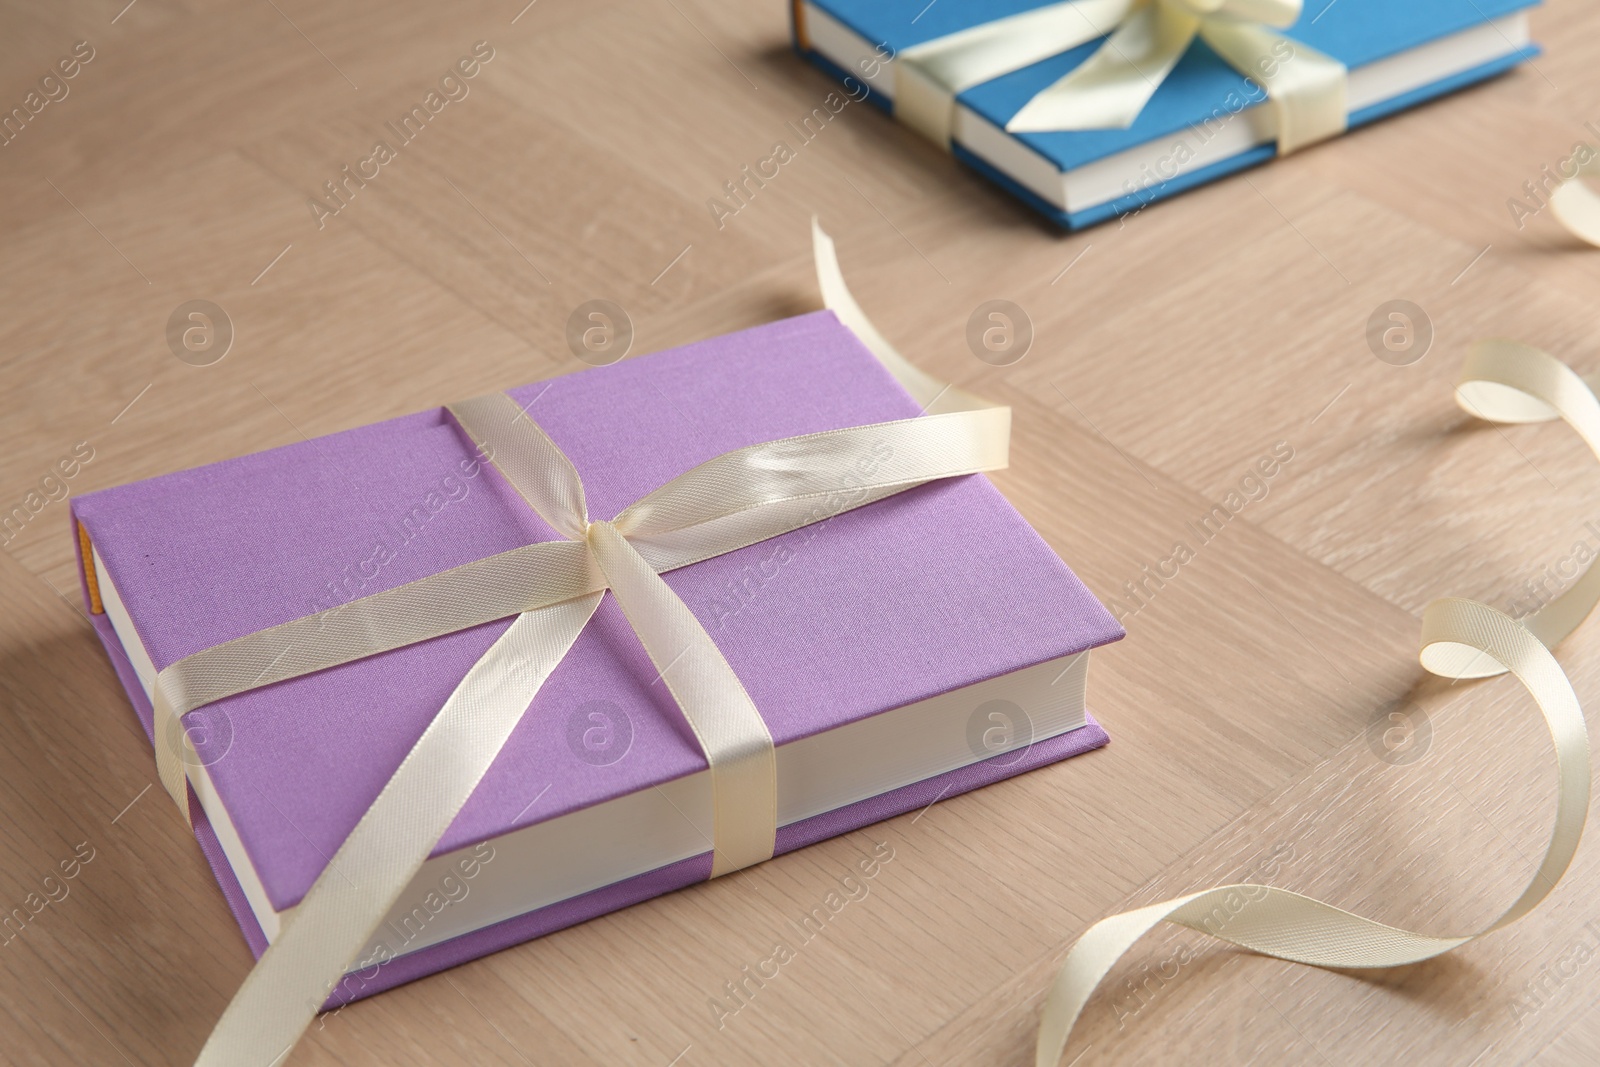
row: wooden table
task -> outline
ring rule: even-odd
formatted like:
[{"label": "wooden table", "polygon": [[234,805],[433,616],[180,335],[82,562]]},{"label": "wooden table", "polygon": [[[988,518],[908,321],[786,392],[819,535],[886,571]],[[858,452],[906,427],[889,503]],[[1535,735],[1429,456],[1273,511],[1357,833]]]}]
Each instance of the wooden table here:
[{"label": "wooden table", "polygon": [[[1222,880],[1263,877],[1392,923],[1444,933],[1474,930],[1513,899],[1537,863],[1552,812],[1553,759],[1531,703],[1513,681],[1443,685],[1416,665],[1419,612],[1434,596],[1469,595],[1509,610],[1600,539],[1600,471],[1564,426],[1483,427],[1455,408],[1450,389],[1467,343],[1483,335],[1517,336],[1593,372],[1600,259],[1540,213],[1517,229],[1506,202],[1600,121],[1600,11],[1556,0],[1533,19],[1548,55],[1493,83],[1080,235],[1061,235],[877,112],[852,104],[803,146],[791,130],[833,87],[789,52],[783,4],[678,0],[410,5],[82,0],[49,7],[8,3],[0,20],[0,104],[9,110],[82,39],[94,56],[0,154],[0,502],[9,510],[81,443],[93,456],[66,485],[74,494],[298,440],[578,368],[563,331],[578,303],[604,297],[627,309],[642,353],[815,308],[806,224],[815,211],[838,238],[847,276],[883,331],[932,371],[1016,408],[1014,464],[994,480],[1097,594],[1127,616],[1128,639],[1096,656],[1090,701],[1113,735],[1111,747],[417,982],[324,1018],[289,1059],[294,1064],[948,1064],[1029,1062],[1038,1000],[1068,944],[1098,917]],[[69,889],[0,950],[0,1059],[18,1063],[188,1063],[251,961],[192,838],[160,794],[147,744],[79,607],[65,503],[51,500],[0,554],[0,906],[18,905],[81,842],[93,851]],[[1195,934],[1160,930],[1141,942],[1091,1003],[1064,1063],[1564,1064],[1600,1062],[1600,849],[1591,840],[1545,906],[1512,928],[1429,964],[1379,973],[1331,973],[1242,954]],[[720,1029],[708,1004],[876,840],[895,850],[869,891]],[[480,40],[494,52],[477,77],[335,214],[309,207]],[[1125,591],[1281,441],[1294,455],[1248,507],[1147,600]],[[968,315],[988,298],[1015,301],[1037,330],[1031,352],[1004,369],[976,360],[964,339]],[[236,332],[227,358],[202,368],[175,359],[163,332],[175,307],[198,298],[221,306]],[[1364,340],[1368,316],[1391,299],[1413,300],[1433,324],[1432,348],[1406,367],[1381,363]],[[779,140],[796,156],[719,227],[708,203]],[[1582,698],[1600,688],[1600,624],[1588,622],[1559,652]],[[1427,719],[1410,761],[1384,756],[1383,731]]]}]

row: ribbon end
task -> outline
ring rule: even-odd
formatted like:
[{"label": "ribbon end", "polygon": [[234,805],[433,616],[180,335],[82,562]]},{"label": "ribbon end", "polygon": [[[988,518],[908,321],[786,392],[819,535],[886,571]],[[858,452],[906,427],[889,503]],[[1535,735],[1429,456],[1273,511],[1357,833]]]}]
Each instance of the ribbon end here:
[{"label": "ribbon end", "polygon": [[1549,205],[1556,219],[1571,233],[1591,245],[1600,246],[1600,198],[1579,177],[1565,181],[1549,196]]},{"label": "ribbon end", "polygon": [[1501,623],[1521,631],[1525,629],[1520,623],[1485,605],[1461,598],[1435,599],[1424,608],[1419,657],[1420,666],[1434,675],[1459,680],[1493,677],[1507,672],[1507,665],[1479,646],[1482,642],[1469,640],[1467,636],[1479,634],[1485,626]]}]

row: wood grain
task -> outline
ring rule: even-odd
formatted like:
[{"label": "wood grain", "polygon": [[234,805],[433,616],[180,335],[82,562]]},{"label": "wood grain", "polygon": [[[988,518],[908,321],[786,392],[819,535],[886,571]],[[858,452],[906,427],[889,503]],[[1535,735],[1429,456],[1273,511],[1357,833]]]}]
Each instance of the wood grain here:
[{"label": "wood grain", "polygon": [[[721,227],[706,206],[833,88],[787,50],[784,5],[703,0],[426,4],[77,0],[48,7],[0,4],[0,103],[9,108],[80,39],[97,55],[0,158],[0,504],[19,500],[80,440],[95,454],[69,487],[77,493],[273,446],[581,367],[563,341],[567,314],[597,296],[627,308],[641,353],[814,308],[806,222],[816,212],[838,239],[847,276],[882,329],[931,371],[1015,406],[1014,462],[995,482],[1099,596],[1127,615],[1128,640],[1095,656],[1091,703],[1114,737],[1108,748],[471,963],[326,1016],[290,1058],[292,1064],[1025,1064],[1040,998],[1067,945],[1100,916],[1223,880],[1262,876],[1383,920],[1451,934],[1496,915],[1533,870],[1551,815],[1554,765],[1530,703],[1512,681],[1445,686],[1416,667],[1417,616],[1435,595],[1472,595],[1509,610],[1580,542],[1600,547],[1594,462],[1561,426],[1481,427],[1454,408],[1449,387],[1473,337],[1513,335],[1594,372],[1600,258],[1539,214],[1518,229],[1505,203],[1600,120],[1600,14],[1575,0],[1554,0],[1533,16],[1546,55],[1495,82],[1080,235],[1060,235],[876,111],[852,104]],[[0,905],[19,903],[82,842],[95,851],[66,896],[0,948],[0,1060],[24,1064],[189,1062],[251,961],[192,839],[157,794],[148,747],[79,608],[65,504],[53,501],[0,554]],[[1556,894],[1517,926],[1432,963],[1375,974],[1317,971],[1242,954],[1180,930],[1142,941],[1091,1003],[1065,1060],[1074,1064],[1217,1063],[1582,1064],[1600,1059],[1600,860],[1587,844]],[[896,850],[869,891],[720,1028],[707,1003],[878,841]],[[496,54],[459,99],[321,227],[307,204],[480,39]],[[1142,605],[1125,589],[1279,441],[1294,451],[1267,491]],[[162,336],[172,308],[196,297],[220,304],[237,329],[228,357],[201,369],[174,360]],[[991,297],[1016,301],[1035,323],[1033,350],[1008,369],[980,363],[964,342],[967,316]],[[1397,297],[1419,303],[1436,333],[1426,357],[1404,368],[1378,362],[1363,340],[1368,315]],[[1409,765],[1379,760],[1367,727],[1399,701],[1428,717],[1431,747]],[[1585,625],[1559,652],[1582,699],[1600,687],[1600,631]]]}]

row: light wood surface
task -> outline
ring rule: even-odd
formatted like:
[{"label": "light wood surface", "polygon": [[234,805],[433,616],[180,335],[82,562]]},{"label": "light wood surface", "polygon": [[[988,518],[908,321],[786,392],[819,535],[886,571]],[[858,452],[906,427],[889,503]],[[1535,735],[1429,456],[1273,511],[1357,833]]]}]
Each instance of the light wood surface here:
[{"label": "light wood surface", "polygon": [[[1436,595],[1473,595],[1505,609],[1579,540],[1600,548],[1600,470],[1562,426],[1485,429],[1456,410],[1449,392],[1467,342],[1492,333],[1537,343],[1589,373],[1598,368],[1600,257],[1539,215],[1517,230],[1505,203],[1600,120],[1600,11],[1557,0],[1533,16],[1546,56],[1488,85],[1080,235],[1060,235],[876,111],[852,104],[720,230],[705,204],[834,88],[789,52],[784,4],[702,0],[421,4],[81,0],[0,10],[0,105],[8,110],[81,39],[96,55],[0,156],[0,501],[8,510],[81,440],[95,456],[69,484],[77,493],[257,450],[579,368],[562,339],[568,313],[597,296],[626,307],[642,353],[816,307],[806,224],[815,211],[838,238],[847,276],[882,330],[932,371],[1016,407],[1014,462],[995,482],[1108,604],[1277,443],[1295,456],[1252,503],[1131,618],[1127,640],[1095,656],[1090,703],[1114,736],[1110,747],[419,981],[325,1018],[288,1060],[294,1064],[1020,1064],[1030,1061],[1037,1003],[1068,944],[1107,913],[1271,868],[1270,880],[1399,925],[1450,934],[1475,929],[1511,901],[1534,868],[1552,815],[1553,761],[1531,703],[1511,680],[1449,686],[1424,677],[1415,660],[1419,610]],[[149,748],[79,607],[65,503],[51,502],[0,555],[0,906],[16,906],[83,841],[95,851],[61,900],[0,949],[0,1060],[27,1063],[189,1063],[251,961],[192,838],[156,788]],[[1064,1063],[1572,1064],[1600,1062],[1600,847],[1591,839],[1546,905],[1510,929],[1432,963],[1375,974],[1330,973],[1245,955],[1183,931],[1148,936],[1091,1002]],[[719,1030],[707,1004],[878,840],[896,854],[859,900]],[[420,136],[320,229],[306,204],[481,39],[496,56]],[[963,340],[968,315],[991,297],[1016,301],[1036,325],[1034,349],[1007,369],[979,363]],[[225,360],[201,369],[175,360],[162,335],[169,313],[191,298],[223,306],[238,334]],[[1382,364],[1363,340],[1368,315],[1396,297],[1424,307],[1437,336],[1412,366]],[[1377,758],[1368,725],[1398,699],[1424,709],[1432,736],[1423,758],[1400,766]],[[1590,620],[1559,652],[1582,699],[1600,687],[1600,623]]]}]

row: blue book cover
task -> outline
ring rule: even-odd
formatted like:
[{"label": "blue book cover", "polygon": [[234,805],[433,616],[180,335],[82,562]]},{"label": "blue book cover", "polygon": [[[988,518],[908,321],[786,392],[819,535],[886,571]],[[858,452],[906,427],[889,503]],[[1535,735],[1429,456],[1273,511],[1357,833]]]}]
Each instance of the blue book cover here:
[{"label": "blue book cover", "polygon": [[[1270,133],[1250,138],[1248,118],[1214,144],[1214,131],[1265,102],[1265,92],[1196,38],[1129,128],[1009,134],[1003,127],[1031,98],[1085,61],[1102,43],[1095,40],[964,91],[955,100],[964,115],[951,148],[958,157],[1066,227],[1076,229],[1128,213],[1158,199],[1272,158],[1277,152]],[[1538,52],[1527,36],[1526,12],[1537,0],[1308,0],[1299,20],[1281,33],[1343,63],[1349,70],[1349,125],[1353,128],[1509,69]],[[1047,6],[1051,0],[820,0],[794,0],[794,39],[801,54],[838,78],[851,78],[872,88],[869,98],[892,113],[894,86],[893,57],[912,46],[1006,16]]]}]

